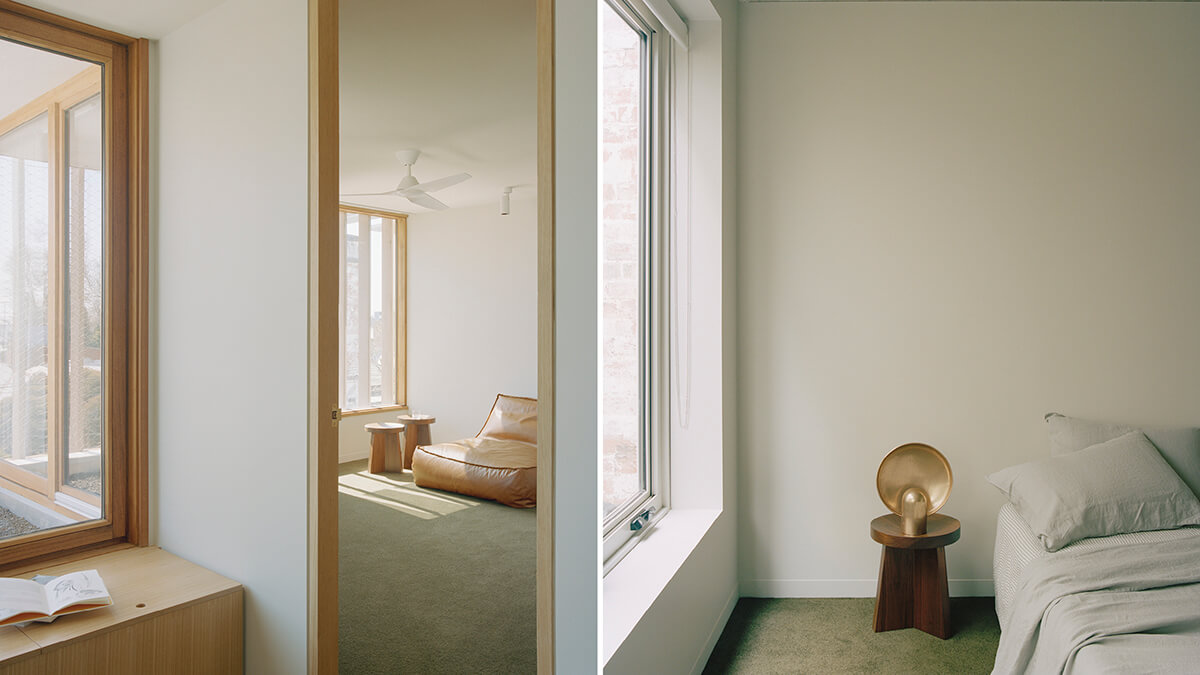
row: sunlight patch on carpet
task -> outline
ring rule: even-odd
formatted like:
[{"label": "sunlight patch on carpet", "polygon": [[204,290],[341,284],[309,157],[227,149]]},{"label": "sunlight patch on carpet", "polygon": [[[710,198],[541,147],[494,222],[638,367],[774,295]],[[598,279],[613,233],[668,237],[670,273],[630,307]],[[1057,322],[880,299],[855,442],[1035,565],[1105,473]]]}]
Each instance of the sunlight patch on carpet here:
[{"label": "sunlight patch on carpet", "polygon": [[477,501],[415,487],[410,481],[395,480],[382,475],[359,472],[339,476],[339,492],[348,496],[369,501],[424,520],[428,520],[458,512],[479,505]]}]

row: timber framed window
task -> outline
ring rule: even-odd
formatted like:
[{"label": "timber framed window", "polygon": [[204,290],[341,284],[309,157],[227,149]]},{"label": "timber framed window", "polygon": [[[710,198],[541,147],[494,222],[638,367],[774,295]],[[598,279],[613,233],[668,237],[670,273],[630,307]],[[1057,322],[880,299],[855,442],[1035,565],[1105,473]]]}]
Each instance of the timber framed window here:
[{"label": "timber framed window", "polygon": [[344,205],[340,207],[340,354],[339,401],[344,413],[374,412],[404,406],[406,395],[406,215]]},{"label": "timber framed window", "polygon": [[147,258],[146,239],[146,72],[148,43],[98,29],[4,0],[0,0],[0,59],[10,74],[0,94],[0,567],[75,549],[125,541],[138,544],[146,541]]}]

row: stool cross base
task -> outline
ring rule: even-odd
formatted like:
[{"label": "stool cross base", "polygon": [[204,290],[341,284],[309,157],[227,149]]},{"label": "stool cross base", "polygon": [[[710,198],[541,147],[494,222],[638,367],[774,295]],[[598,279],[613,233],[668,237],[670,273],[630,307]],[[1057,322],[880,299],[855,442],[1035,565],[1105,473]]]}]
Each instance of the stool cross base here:
[{"label": "stool cross base", "polygon": [[948,638],[951,634],[947,572],[944,547],[958,540],[961,526],[956,519],[938,514],[929,515],[926,535],[904,535],[898,515],[890,514],[875,519],[871,524],[872,539],[883,544],[874,617],[874,630],[878,632],[913,627],[942,639]]}]

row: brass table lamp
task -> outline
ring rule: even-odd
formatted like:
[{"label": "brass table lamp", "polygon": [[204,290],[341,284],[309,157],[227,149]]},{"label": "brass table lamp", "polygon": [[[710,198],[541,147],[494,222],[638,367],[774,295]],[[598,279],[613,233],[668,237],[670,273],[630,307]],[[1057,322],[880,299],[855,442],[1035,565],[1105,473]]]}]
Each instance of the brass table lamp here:
[{"label": "brass table lamp", "polygon": [[880,464],[877,474],[877,491],[884,504],[894,513],[900,516],[902,530],[905,535],[925,535],[928,516],[936,512],[946,503],[951,490],[953,479],[949,463],[941,453],[931,446],[921,443],[908,443],[893,449]]}]

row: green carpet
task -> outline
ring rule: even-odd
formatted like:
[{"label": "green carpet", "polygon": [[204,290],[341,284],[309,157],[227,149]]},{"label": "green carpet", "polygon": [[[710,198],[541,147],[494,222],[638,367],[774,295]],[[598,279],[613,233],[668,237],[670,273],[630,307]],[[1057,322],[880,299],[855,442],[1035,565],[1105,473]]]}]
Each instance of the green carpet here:
[{"label": "green carpet", "polygon": [[341,465],[339,483],[339,670],[343,675],[413,673],[432,675],[443,673],[534,673],[536,668],[536,607],[535,602],[536,514],[534,509],[515,509],[488,501],[414,486],[410,473],[369,474],[364,460]]},{"label": "green carpet", "polygon": [[777,599],[741,598],[737,604],[704,670],[704,674],[751,673],[756,675],[806,673],[877,673],[881,674],[990,673],[993,664],[1000,633],[992,598],[951,598],[951,615],[956,633],[945,641],[912,628],[875,634],[872,628],[874,599]]}]

